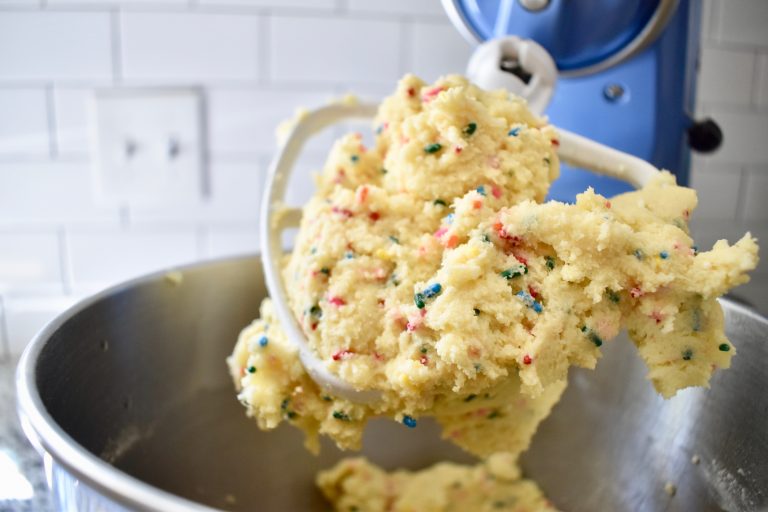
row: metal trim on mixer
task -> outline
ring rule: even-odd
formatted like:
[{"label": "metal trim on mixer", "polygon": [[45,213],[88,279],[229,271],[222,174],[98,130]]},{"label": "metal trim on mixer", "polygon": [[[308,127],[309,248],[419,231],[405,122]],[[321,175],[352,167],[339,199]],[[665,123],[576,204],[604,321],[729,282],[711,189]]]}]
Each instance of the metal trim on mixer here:
[{"label": "metal trim on mixer", "polygon": [[[559,72],[560,76],[567,78],[584,76],[596,73],[617,65],[639,53],[654,42],[662,32],[674,14],[679,4],[679,0],[660,0],[658,7],[649,21],[640,33],[628,44],[620,50],[600,62],[578,69]],[[482,43],[483,39],[472,27],[458,6],[460,0],[442,0],[443,7],[454,26],[467,41],[472,44]]]}]

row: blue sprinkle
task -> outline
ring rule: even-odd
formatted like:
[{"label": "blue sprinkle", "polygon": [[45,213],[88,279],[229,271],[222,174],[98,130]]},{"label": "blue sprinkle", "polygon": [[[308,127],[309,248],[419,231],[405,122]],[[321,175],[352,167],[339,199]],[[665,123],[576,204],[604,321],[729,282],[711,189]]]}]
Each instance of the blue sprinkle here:
[{"label": "blue sprinkle", "polygon": [[691,247],[695,256],[696,255],[698,254],[698,246],[694,245]]},{"label": "blue sprinkle", "polygon": [[510,136],[517,137],[520,132],[520,128],[519,127],[515,127],[508,132],[508,136]]},{"label": "blue sprinkle", "polygon": [[351,160],[353,163],[358,161],[359,159],[360,158],[356,155],[352,155],[351,158]]},{"label": "blue sprinkle", "polygon": [[537,301],[527,292],[521,290],[521,291],[516,294],[528,307],[532,309],[537,313],[541,313],[543,310],[543,306]]},{"label": "blue sprinkle", "polygon": [[417,425],[417,420],[414,418],[408,415],[404,415],[402,421],[402,423],[406,426],[410,428],[415,428]]},{"label": "blue sprinkle", "polygon": [[444,218],[444,222],[447,224],[452,224],[454,219],[454,213],[450,213]]},{"label": "blue sprinkle", "polygon": [[267,337],[266,336],[262,336],[259,340],[259,344],[261,347],[265,347],[268,345],[269,341]]},{"label": "blue sprinkle", "polygon": [[317,248],[316,247],[312,247],[310,251],[310,253],[314,255],[317,251]]},{"label": "blue sprinkle", "polygon": [[639,260],[643,260],[644,258],[644,254],[642,250],[640,249],[636,249],[634,252],[634,256]]},{"label": "blue sprinkle", "polygon": [[426,298],[431,298],[437,295],[441,292],[442,289],[441,284],[437,283],[434,284],[426,288],[422,293],[422,295]]},{"label": "blue sprinkle", "polygon": [[483,196],[487,196],[486,195],[485,187],[481,185],[482,186],[477,187],[476,191]]},{"label": "blue sprinkle", "polygon": [[347,251],[346,253],[345,251],[344,258],[346,259],[350,259],[354,258],[354,253],[351,251]]},{"label": "blue sprinkle", "polygon": [[668,252],[666,251],[661,251],[659,255],[662,259],[667,259],[669,256]]},{"label": "blue sprinkle", "polygon": [[383,129],[383,125],[379,125],[377,128],[375,133],[377,134],[377,135],[382,133]]}]

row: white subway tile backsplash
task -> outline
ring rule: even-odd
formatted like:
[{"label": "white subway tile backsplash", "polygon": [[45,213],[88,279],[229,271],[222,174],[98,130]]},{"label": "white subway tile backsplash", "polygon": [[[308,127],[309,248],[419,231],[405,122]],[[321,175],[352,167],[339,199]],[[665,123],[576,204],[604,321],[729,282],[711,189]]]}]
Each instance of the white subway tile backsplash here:
[{"label": "white subway tile backsplash", "polygon": [[412,55],[412,67],[411,71],[428,81],[432,81],[443,75],[453,73],[464,73],[469,59],[474,49],[458,32],[451,24],[446,22],[441,24],[429,23],[414,23],[412,33],[413,42]]},{"label": "white subway tile backsplash", "polygon": [[755,164],[768,163],[768,115],[753,111],[738,110],[728,110],[718,106],[707,109],[708,114],[719,124],[723,132],[723,142],[721,148],[711,155],[713,160],[730,163]]},{"label": "white subway tile backsplash", "polygon": [[110,221],[116,224],[119,218],[117,208],[97,205],[94,199],[90,167],[87,162],[44,161],[13,162],[0,162],[0,226],[8,225],[15,226],[28,223],[54,225],[76,222]]},{"label": "white subway tile backsplash", "polygon": [[138,230],[117,232],[110,230],[83,230],[73,229],[69,236],[69,242],[75,290],[81,286],[96,283],[106,286],[147,273],[194,261],[199,258],[197,246],[197,232],[193,229],[176,228],[171,230]]},{"label": "white subway tile backsplash", "polygon": [[389,13],[407,16],[414,15],[427,15],[448,18],[440,0],[390,0],[382,1],[360,0],[347,0],[347,9],[351,12],[382,13]]},{"label": "white subway tile backsplash", "polygon": [[112,55],[110,17],[108,13],[92,12],[49,12],[5,11],[0,13],[0,80],[86,80],[109,81],[112,77]]},{"label": "white subway tile backsplash", "polygon": [[257,16],[244,14],[237,15],[205,13],[171,13],[123,12],[121,18],[122,75],[127,80],[173,82],[211,82],[233,80],[257,80],[259,73],[259,20]]},{"label": "white subway tile backsplash", "polygon": [[62,256],[60,252],[58,233],[54,230],[36,232],[14,231],[0,231],[0,294],[19,291],[30,292],[63,292],[62,283],[61,266]]},{"label": "white subway tile backsplash", "polygon": [[4,298],[4,304],[6,325],[10,354],[19,355],[33,338],[43,327],[57,316],[77,302],[81,297],[67,296],[52,297]]},{"label": "white subway tile backsplash", "polygon": [[692,170],[690,186],[696,190],[698,195],[698,206],[693,214],[697,219],[711,219],[736,220],[741,178],[741,172],[739,168],[731,169],[725,169],[717,165]]},{"label": "white subway tile backsplash", "polygon": [[697,97],[699,101],[742,104],[747,106],[751,101],[755,56],[751,53],[720,49],[705,45],[701,48],[701,64]]},{"label": "white subway tile backsplash", "polygon": [[284,8],[305,8],[328,10],[336,8],[336,0],[198,0],[199,4],[205,6],[230,6],[253,7]]},{"label": "white subway tile backsplash", "polygon": [[401,38],[401,25],[393,21],[361,20],[356,19],[293,17],[274,16],[269,19],[269,78],[278,82],[288,82],[361,83],[378,82],[391,83],[399,78],[399,42]]},{"label": "white subway tile backsplash", "polygon": [[264,173],[262,162],[257,160],[238,162],[213,162],[210,167],[209,196],[201,199],[197,204],[184,206],[169,200],[170,206],[154,206],[130,205],[130,219],[138,225],[173,224],[179,226],[190,226],[204,224],[218,224],[257,220],[263,187]]},{"label": "white subway tile backsplash", "polygon": [[726,42],[757,46],[768,47],[768,32],[766,28],[768,24],[768,3],[764,0],[724,0],[720,6],[717,27],[717,37]]},{"label": "white subway tile backsplash", "polygon": [[257,252],[259,248],[259,237],[258,224],[253,224],[240,227],[212,228],[208,230],[206,234],[205,253],[205,258],[215,258],[252,253]]},{"label": "white subway tile backsplash", "polygon": [[763,223],[768,220],[768,168],[746,173],[746,181],[744,203],[744,217],[746,221],[759,221]]},{"label": "white subway tile backsplash", "polygon": [[58,155],[86,155],[89,151],[89,126],[88,103],[93,94],[93,90],[88,88],[71,88],[57,87],[54,91],[54,104],[55,136]]},{"label": "white subway tile backsplash", "polygon": [[[215,154],[233,153],[250,155],[259,154],[272,154],[277,147],[276,131],[280,123],[293,118],[298,108],[316,108],[326,104],[336,95],[329,87],[325,92],[316,92],[308,93],[285,91],[264,91],[248,89],[214,89],[209,92],[208,101],[210,149]],[[323,132],[310,139],[305,147],[308,149],[327,150],[332,142],[332,138],[329,132]]]},{"label": "white subway tile backsplash", "polygon": [[0,88],[0,155],[48,155],[50,148],[47,103],[47,94],[45,88]]}]

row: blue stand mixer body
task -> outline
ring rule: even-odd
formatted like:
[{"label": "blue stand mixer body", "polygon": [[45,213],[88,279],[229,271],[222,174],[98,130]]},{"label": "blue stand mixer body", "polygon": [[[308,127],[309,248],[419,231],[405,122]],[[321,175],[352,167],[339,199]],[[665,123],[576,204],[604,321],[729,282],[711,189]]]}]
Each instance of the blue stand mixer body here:
[{"label": "blue stand mixer body", "polygon": [[[597,64],[625,48],[648,25],[660,0],[553,0],[543,11],[529,12],[516,0],[462,0],[454,2],[469,30],[482,40],[509,35],[535,40],[551,53],[561,73],[551,102],[546,112],[552,123],[610,146],[635,155],[675,174],[679,184],[687,184],[690,155],[686,132],[691,123],[694,99],[700,12],[698,1],[681,0],[665,29],[652,44],[624,62],[595,73],[578,76],[578,70]],[[606,197],[630,190],[631,186],[621,181],[562,165],[561,177],[553,184],[548,198],[570,202],[590,185]],[[624,92],[618,97],[606,92],[617,85]]]}]

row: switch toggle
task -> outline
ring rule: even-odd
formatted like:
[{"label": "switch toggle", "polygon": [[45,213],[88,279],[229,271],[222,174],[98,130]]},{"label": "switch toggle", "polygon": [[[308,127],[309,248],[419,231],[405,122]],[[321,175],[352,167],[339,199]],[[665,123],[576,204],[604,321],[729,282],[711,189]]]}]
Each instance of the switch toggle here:
[{"label": "switch toggle", "polygon": [[98,90],[93,96],[91,115],[94,181],[97,198],[104,204],[140,204],[145,205],[190,203],[199,199],[203,191],[203,166],[204,142],[202,120],[202,102],[200,92],[194,89],[139,89]]}]

